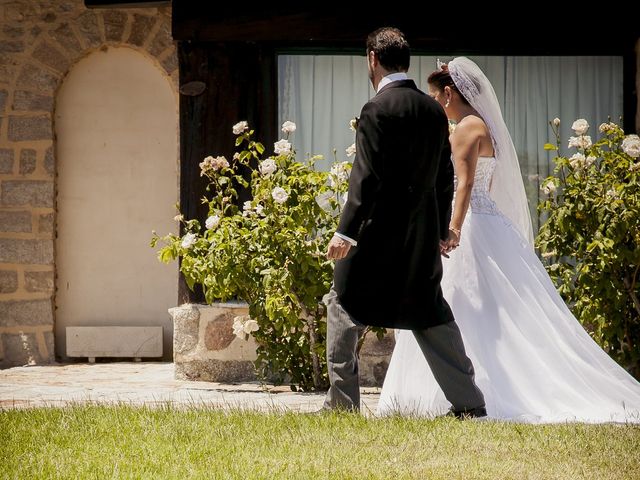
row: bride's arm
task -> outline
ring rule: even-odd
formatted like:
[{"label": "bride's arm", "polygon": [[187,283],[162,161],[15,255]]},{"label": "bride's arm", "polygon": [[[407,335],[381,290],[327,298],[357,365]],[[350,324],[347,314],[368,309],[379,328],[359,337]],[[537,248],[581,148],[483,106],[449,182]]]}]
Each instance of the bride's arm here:
[{"label": "bride's arm", "polygon": [[455,248],[459,243],[462,226],[469,206],[479,152],[481,138],[484,133],[483,129],[473,121],[467,121],[459,124],[450,138],[457,180],[454,209],[450,223],[448,245],[449,249]]}]

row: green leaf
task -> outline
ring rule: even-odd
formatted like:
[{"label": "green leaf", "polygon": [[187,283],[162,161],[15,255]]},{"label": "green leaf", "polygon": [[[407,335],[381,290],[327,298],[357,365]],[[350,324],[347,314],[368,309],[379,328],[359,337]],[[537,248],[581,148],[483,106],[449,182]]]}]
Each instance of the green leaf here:
[{"label": "green leaf", "polygon": [[558,150],[557,146],[549,143],[545,143],[544,146],[544,150]]}]

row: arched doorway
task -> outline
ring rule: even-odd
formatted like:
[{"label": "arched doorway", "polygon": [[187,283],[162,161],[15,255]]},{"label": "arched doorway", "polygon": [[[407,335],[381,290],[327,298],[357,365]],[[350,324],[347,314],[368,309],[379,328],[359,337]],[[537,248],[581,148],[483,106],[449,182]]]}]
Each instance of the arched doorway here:
[{"label": "arched doorway", "polygon": [[176,230],[174,205],[178,198],[178,124],[177,101],[168,77],[143,54],[128,48],[108,48],[93,53],[76,64],[64,81],[56,99],[55,120],[57,167],[56,311],[55,315],[56,353],[58,357],[66,357],[65,327],[73,326],[164,326],[164,358],[171,359],[172,326],[166,310],[177,302],[177,273],[175,264],[169,266],[160,264],[149,244],[152,229],[162,234]]}]

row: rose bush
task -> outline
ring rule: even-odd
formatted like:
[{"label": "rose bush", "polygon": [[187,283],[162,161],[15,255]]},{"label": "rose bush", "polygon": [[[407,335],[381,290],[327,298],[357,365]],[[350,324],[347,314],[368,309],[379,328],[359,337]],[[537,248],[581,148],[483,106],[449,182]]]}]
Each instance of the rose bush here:
[{"label": "rose bush", "polygon": [[[152,247],[160,243],[159,258],[165,262],[181,258],[180,268],[189,287],[202,286],[207,303],[237,298],[249,304],[249,318],[236,318],[233,331],[243,339],[252,334],[258,345],[258,359],[256,365],[259,375],[277,383],[288,381],[294,389],[317,390],[328,387],[325,354],[326,318],[322,298],[329,290],[332,281],[333,265],[325,256],[327,244],[337,227],[338,220],[346,195],[351,164],[347,162],[335,162],[329,172],[314,170],[315,156],[298,163],[288,137],[296,130],[296,124],[288,121],[282,125],[283,138],[274,144],[274,155],[264,158],[265,146],[253,140],[253,131],[246,122],[240,122],[232,128],[239,149],[230,161],[223,157],[207,157],[200,165],[202,174],[209,180],[207,202],[209,212],[203,229],[198,220],[178,217],[183,223],[184,235],[153,236]],[[238,187],[250,189],[252,199],[238,206]]]}]

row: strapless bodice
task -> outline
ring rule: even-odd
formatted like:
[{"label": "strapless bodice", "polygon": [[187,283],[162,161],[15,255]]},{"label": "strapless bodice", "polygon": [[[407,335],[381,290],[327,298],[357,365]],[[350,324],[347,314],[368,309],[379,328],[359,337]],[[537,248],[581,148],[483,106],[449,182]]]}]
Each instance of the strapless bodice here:
[{"label": "strapless bodice", "polygon": [[473,188],[471,194],[470,209],[473,213],[482,214],[499,215],[501,214],[495,203],[491,198],[489,192],[493,175],[495,169],[496,163],[495,157],[488,157],[482,156],[478,158],[475,172]]}]

